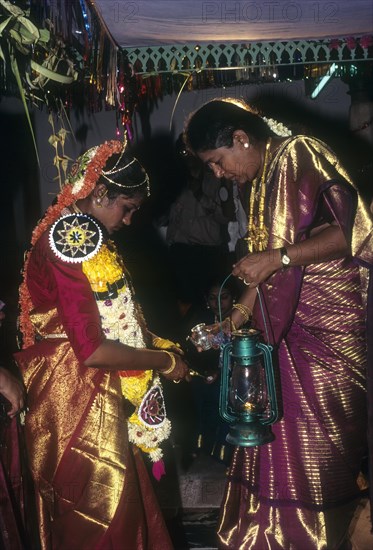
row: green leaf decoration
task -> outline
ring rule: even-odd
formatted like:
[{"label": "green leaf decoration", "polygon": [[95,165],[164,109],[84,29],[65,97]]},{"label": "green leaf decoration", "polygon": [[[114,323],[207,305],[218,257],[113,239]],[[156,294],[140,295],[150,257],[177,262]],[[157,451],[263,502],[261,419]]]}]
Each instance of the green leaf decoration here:
[{"label": "green leaf decoration", "polygon": [[39,35],[40,33],[39,41],[42,42],[48,43],[50,39],[50,31],[47,29],[39,29]]},{"label": "green leaf decoration", "polygon": [[1,23],[0,24],[0,37],[1,35],[8,24],[12,19],[12,17],[9,17],[6,19]]},{"label": "green leaf decoration", "polygon": [[0,5],[2,5],[10,14],[16,18],[23,16],[25,12],[20,8],[14,4],[11,3],[5,0],[0,0]]},{"label": "green leaf decoration", "polygon": [[39,64],[31,60],[31,68],[46,78],[63,84],[70,84],[77,79],[77,71],[72,76],[68,76],[62,75],[45,67],[45,66]]},{"label": "green leaf decoration", "polygon": [[[14,76],[30,129],[38,163],[39,159],[34,133],[28,108],[27,101],[36,104],[45,103],[49,108],[49,101],[47,84],[51,82],[63,85],[71,84],[79,77],[73,61],[66,55],[66,48],[61,38],[53,35],[49,30],[54,28],[51,20],[45,20],[45,25],[50,28],[38,28],[29,17],[31,11],[21,9],[16,3],[12,3],[7,0],[0,0],[0,59],[5,65],[9,65]],[[53,132],[49,139],[49,143],[56,149],[55,163],[58,170],[58,177],[61,181],[60,164],[64,173],[67,168],[68,157],[64,156],[64,147],[68,132],[63,128],[56,132],[53,125],[53,117],[48,120],[52,124]],[[58,151],[60,146],[62,153],[59,158]],[[22,55],[25,62],[20,63]],[[78,66],[82,61],[77,60]]]},{"label": "green leaf decoration", "polygon": [[38,28],[27,18],[23,16],[22,16],[18,18],[18,20],[19,24],[24,26],[25,28],[22,32],[23,36],[27,37],[27,33],[30,37],[34,37],[33,38],[34,43],[40,39],[40,32]]}]

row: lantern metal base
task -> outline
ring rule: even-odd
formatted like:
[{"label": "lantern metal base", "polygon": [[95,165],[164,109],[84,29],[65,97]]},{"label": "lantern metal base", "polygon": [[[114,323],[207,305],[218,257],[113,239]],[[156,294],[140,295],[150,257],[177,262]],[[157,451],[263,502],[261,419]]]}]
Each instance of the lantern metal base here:
[{"label": "lantern metal base", "polygon": [[246,423],[240,423],[230,425],[229,432],[226,438],[227,442],[235,446],[241,446],[245,447],[258,446],[269,443],[275,439],[275,438],[270,425],[263,425],[258,422]]}]

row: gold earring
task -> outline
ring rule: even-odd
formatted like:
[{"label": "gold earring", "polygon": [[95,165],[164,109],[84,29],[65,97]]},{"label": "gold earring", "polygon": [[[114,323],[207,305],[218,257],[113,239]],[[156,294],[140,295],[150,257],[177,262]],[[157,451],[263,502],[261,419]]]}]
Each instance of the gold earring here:
[{"label": "gold earring", "polygon": [[102,207],[101,200],[102,199],[98,198],[96,200],[96,204],[98,208],[101,208]]},{"label": "gold earring", "polygon": [[248,149],[249,148],[249,144],[250,143],[246,142],[243,144],[244,148]]}]

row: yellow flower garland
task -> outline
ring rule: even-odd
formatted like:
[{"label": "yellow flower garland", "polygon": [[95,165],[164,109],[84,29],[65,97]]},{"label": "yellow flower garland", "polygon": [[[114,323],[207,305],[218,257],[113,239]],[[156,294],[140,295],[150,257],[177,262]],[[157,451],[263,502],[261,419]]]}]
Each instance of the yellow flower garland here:
[{"label": "yellow flower garland", "polygon": [[[150,370],[137,372],[129,375],[129,371],[119,371],[122,395],[136,407],[135,412],[127,419],[129,440],[150,456],[152,461],[156,462],[162,458],[162,452],[158,445],[170,436],[171,429],[171,423],[166,417],[162,425],[155,427],[149,426],[141,421],[138,414],[140,406],[148,391],[155,386],[161,387],[159,378]],[[128,299],[132,298],[131,288],[126,285],[118,290],[117,296],[103,300],[97,302],[102,320],[104,333],[117,332],[114,337],[119,339],[128,337],[130,344],[136,347],[145,347],[142,329],[145,328],[141,310],[136,304],[129,305]],[[103,244],[96,255],[82,264],[82,268],[94,292],[104,292],[108,290],[110,285],[123,280],[125,273],[124,265],[113,244],[108,245]],[[122,321],[124,302],[129,306],[127,314]],[[127,327],[120,328],[126,321],[131,327],[130,334]],[[159,339],[164,346],[165,342],[172,345],[170,341]]]},{"label": "yellow flower garland", "polygon": [[108,290],[107,284],[112,284],[121,279],[123,275],[123,265],[116,251],[110,250],[106,244],[103,244],[97,254],[92,258],[83,262],[83,271],[90,283],[91,287],[94,292],[101,292]]},{"label": "yellow flower garland", "polygon": [[139,406],[142,400],[142,399],[148,388],[153,376],[153,371],[149,370],[140,372],[139,376],[121,376],[121,387],[123,396],[131,402],[135,406]]}]

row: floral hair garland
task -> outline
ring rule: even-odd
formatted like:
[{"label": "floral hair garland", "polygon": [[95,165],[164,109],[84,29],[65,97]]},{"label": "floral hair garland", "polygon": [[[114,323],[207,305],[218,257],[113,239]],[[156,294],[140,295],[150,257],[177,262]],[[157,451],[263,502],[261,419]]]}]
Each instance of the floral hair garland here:
[{"label": "floral hair garland", "polygon": [[[92,192],[108,160],[112,155],[120,153],[127,145],[117,140],[111,140],[90,149],[73,165],[71,173],[61,192],[59,194],[56,203],[48,208],[43,218],[37,225],[32,233],[31,244],[33,246],[44,232],[52,223],[58,219],[64,209],[72,204],[77,200],[85,198]],[[26,348],[34,344],[34,332],[30,317],[30,312],[33,308],[32,301],[26,283],[26,276],[28,263],[31,251],[29,251],[26,257],[23,270],[23,280],[21,284],[19,293],[20,297],[20,308],[19,327],[23,337],[23,348]]]},{"label": "floral hair garland", "polygon": [[287,137],[292,136],[292,131],[282,123],[274,119],[261,116],[260,112],[256,109],[239,99],[235,98],[224,98],[220,101],[222,101],[233,104],[240,108],[245,110],[255,115],[260,116],[271,130],[275,134],[282,137]]},{"label": "floral hair garland", "polygon": [[279,122],[274,119],[270,118],[262,117],[262,118],[266,123],[271,130],[277,135],[283,137],[287,137],[292,136],[292,133],[290,129],[286,127],[283,123]]}]

